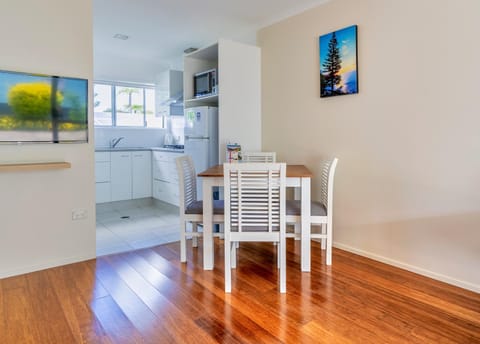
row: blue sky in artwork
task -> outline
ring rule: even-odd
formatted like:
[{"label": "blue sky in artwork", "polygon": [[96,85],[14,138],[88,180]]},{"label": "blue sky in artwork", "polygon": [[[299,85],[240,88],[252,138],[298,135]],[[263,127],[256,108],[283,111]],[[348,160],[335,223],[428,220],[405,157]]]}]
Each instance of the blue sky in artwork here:
[{"label": "blue sky in artwork", "polygon": [[[332,95],[339,94],[349,94],[358,92],[357,67],[357,56],[356,52],[357,28],[356,24],[334,32],[336,37],[341,60],[341,67],[338,74],[341,78],[339,83],[335,87],[335,94],[330,93],[334,90],[329,90],[328,86],[324,85],[326,92],[323,94],[328,94]],[[320,74],[324,74],[324,68],[323,64],[328,56],[328,45],[334,33],[329,33],[319,37]]]},{"label": "blue sky in artwork", "polygon": [[[342,69],[340,70],[340,74],[346,73],[356,69],[356,25],[355,25],[336,31],[335,32],[337,39],[341,56],[342,62]],[[325,61],[328,51],[328,44],[332,36],[332,33],[320,36],[319,41],[320,68],[323,70],[322,61]]]}]

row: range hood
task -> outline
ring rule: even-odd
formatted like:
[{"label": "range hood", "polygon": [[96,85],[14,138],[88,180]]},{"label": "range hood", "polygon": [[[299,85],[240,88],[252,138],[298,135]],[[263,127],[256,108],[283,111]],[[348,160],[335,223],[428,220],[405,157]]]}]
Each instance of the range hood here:
[{"label": "range hood", "polygon": [[178,93],[163,101],[160,105],[162,106],[179,105],[183,105],[183,91],[179,93]]}]

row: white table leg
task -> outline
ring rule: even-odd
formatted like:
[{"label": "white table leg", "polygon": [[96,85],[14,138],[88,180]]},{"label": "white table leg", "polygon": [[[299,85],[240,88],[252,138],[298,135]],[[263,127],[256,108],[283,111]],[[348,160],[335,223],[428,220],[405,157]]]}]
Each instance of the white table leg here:
[{"label": "white table leg", "polygon": [[203,178],[203,258],[204,270],[213,270],[214,262],[213,232],[213,178]]},{"label": "white table leg", "polygon": [[309,272],[311,263],[311,254],[310,250],[311,244],[311,223],[310,219],[311,211],[310,178],[301,178],[301,271]]}]

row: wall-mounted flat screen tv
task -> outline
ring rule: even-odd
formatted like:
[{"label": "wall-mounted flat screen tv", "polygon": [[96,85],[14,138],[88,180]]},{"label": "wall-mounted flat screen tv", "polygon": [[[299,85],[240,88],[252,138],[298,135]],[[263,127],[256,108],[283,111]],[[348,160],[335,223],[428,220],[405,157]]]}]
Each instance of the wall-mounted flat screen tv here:
[{"label": "wall-mounted flat screen tv", "polygon": [[88,80],[83,79],[16,72],[0,70],[0,143],[83,143],[88,142]]}]

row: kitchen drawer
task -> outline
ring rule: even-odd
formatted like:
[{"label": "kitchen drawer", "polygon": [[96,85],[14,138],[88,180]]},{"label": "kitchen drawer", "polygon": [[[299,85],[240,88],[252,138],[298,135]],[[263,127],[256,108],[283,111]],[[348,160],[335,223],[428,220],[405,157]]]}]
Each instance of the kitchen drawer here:
[{"label": "kitchen drawer", "polygon": [[153,198],[164,201],[168,198],[167,195],[167,187],[169,183],[167,182],[162,181],[158,180],[154,180],[152,190]]},{"label": "kitchen drawer", "polygon": [[179,204],[179,188],[178,184],[157,180],[153,180],[153,197],[156,199],[178,206]]},{"label": "kitchen drawer", "polygon": [[95,162],[109,162],[110,160],[110,152],[95,152]]},{"label": "kitchen drawer", "polygon": [[167,186],[167,202],[171,204],[173,204],[177,206],[179,205],[179,185],[175,183],[169,183]]},{"label": "kitchen drawer", "polygon": [[169,167],[170,182],[177,183],[178,185],[179,180],[178,171],[176,165],[177,164],[171,164]]},{"label": "kitchen drawer", "polygon": [[96,162],[95,165],[95,180],[97,183],[102,182],[109,182],[110,180],[110,161],[106,162]]},{"label": "kitchen drawer", "polygon": [[153,151],[153,159],[157,161],[159,161],[170,162],[172,159],[172,153],[157,151]]},{"label": "kitchen drawer", "polygon": [[165,181],[170,182],[174,182],[178,183],[178,174],[176,166],[176,163],[171,161],[170,162],[162,161],[155,160],[153,163],[153,178],[156,179]]},{"label": "kitchen drawer", "polygon": [[169,182],[171,179],[171,170],[170,163],[158,161],[155,161],[153,167],[153,179],[161,180],[164,181]]},{"label": "kitchen drawer", "polygon": [[152,153],[153,160],[159,161],[170,162],[175,164],[175,159],[183,155],[182,153],[168,152],[157,151],[153,151]]}]

